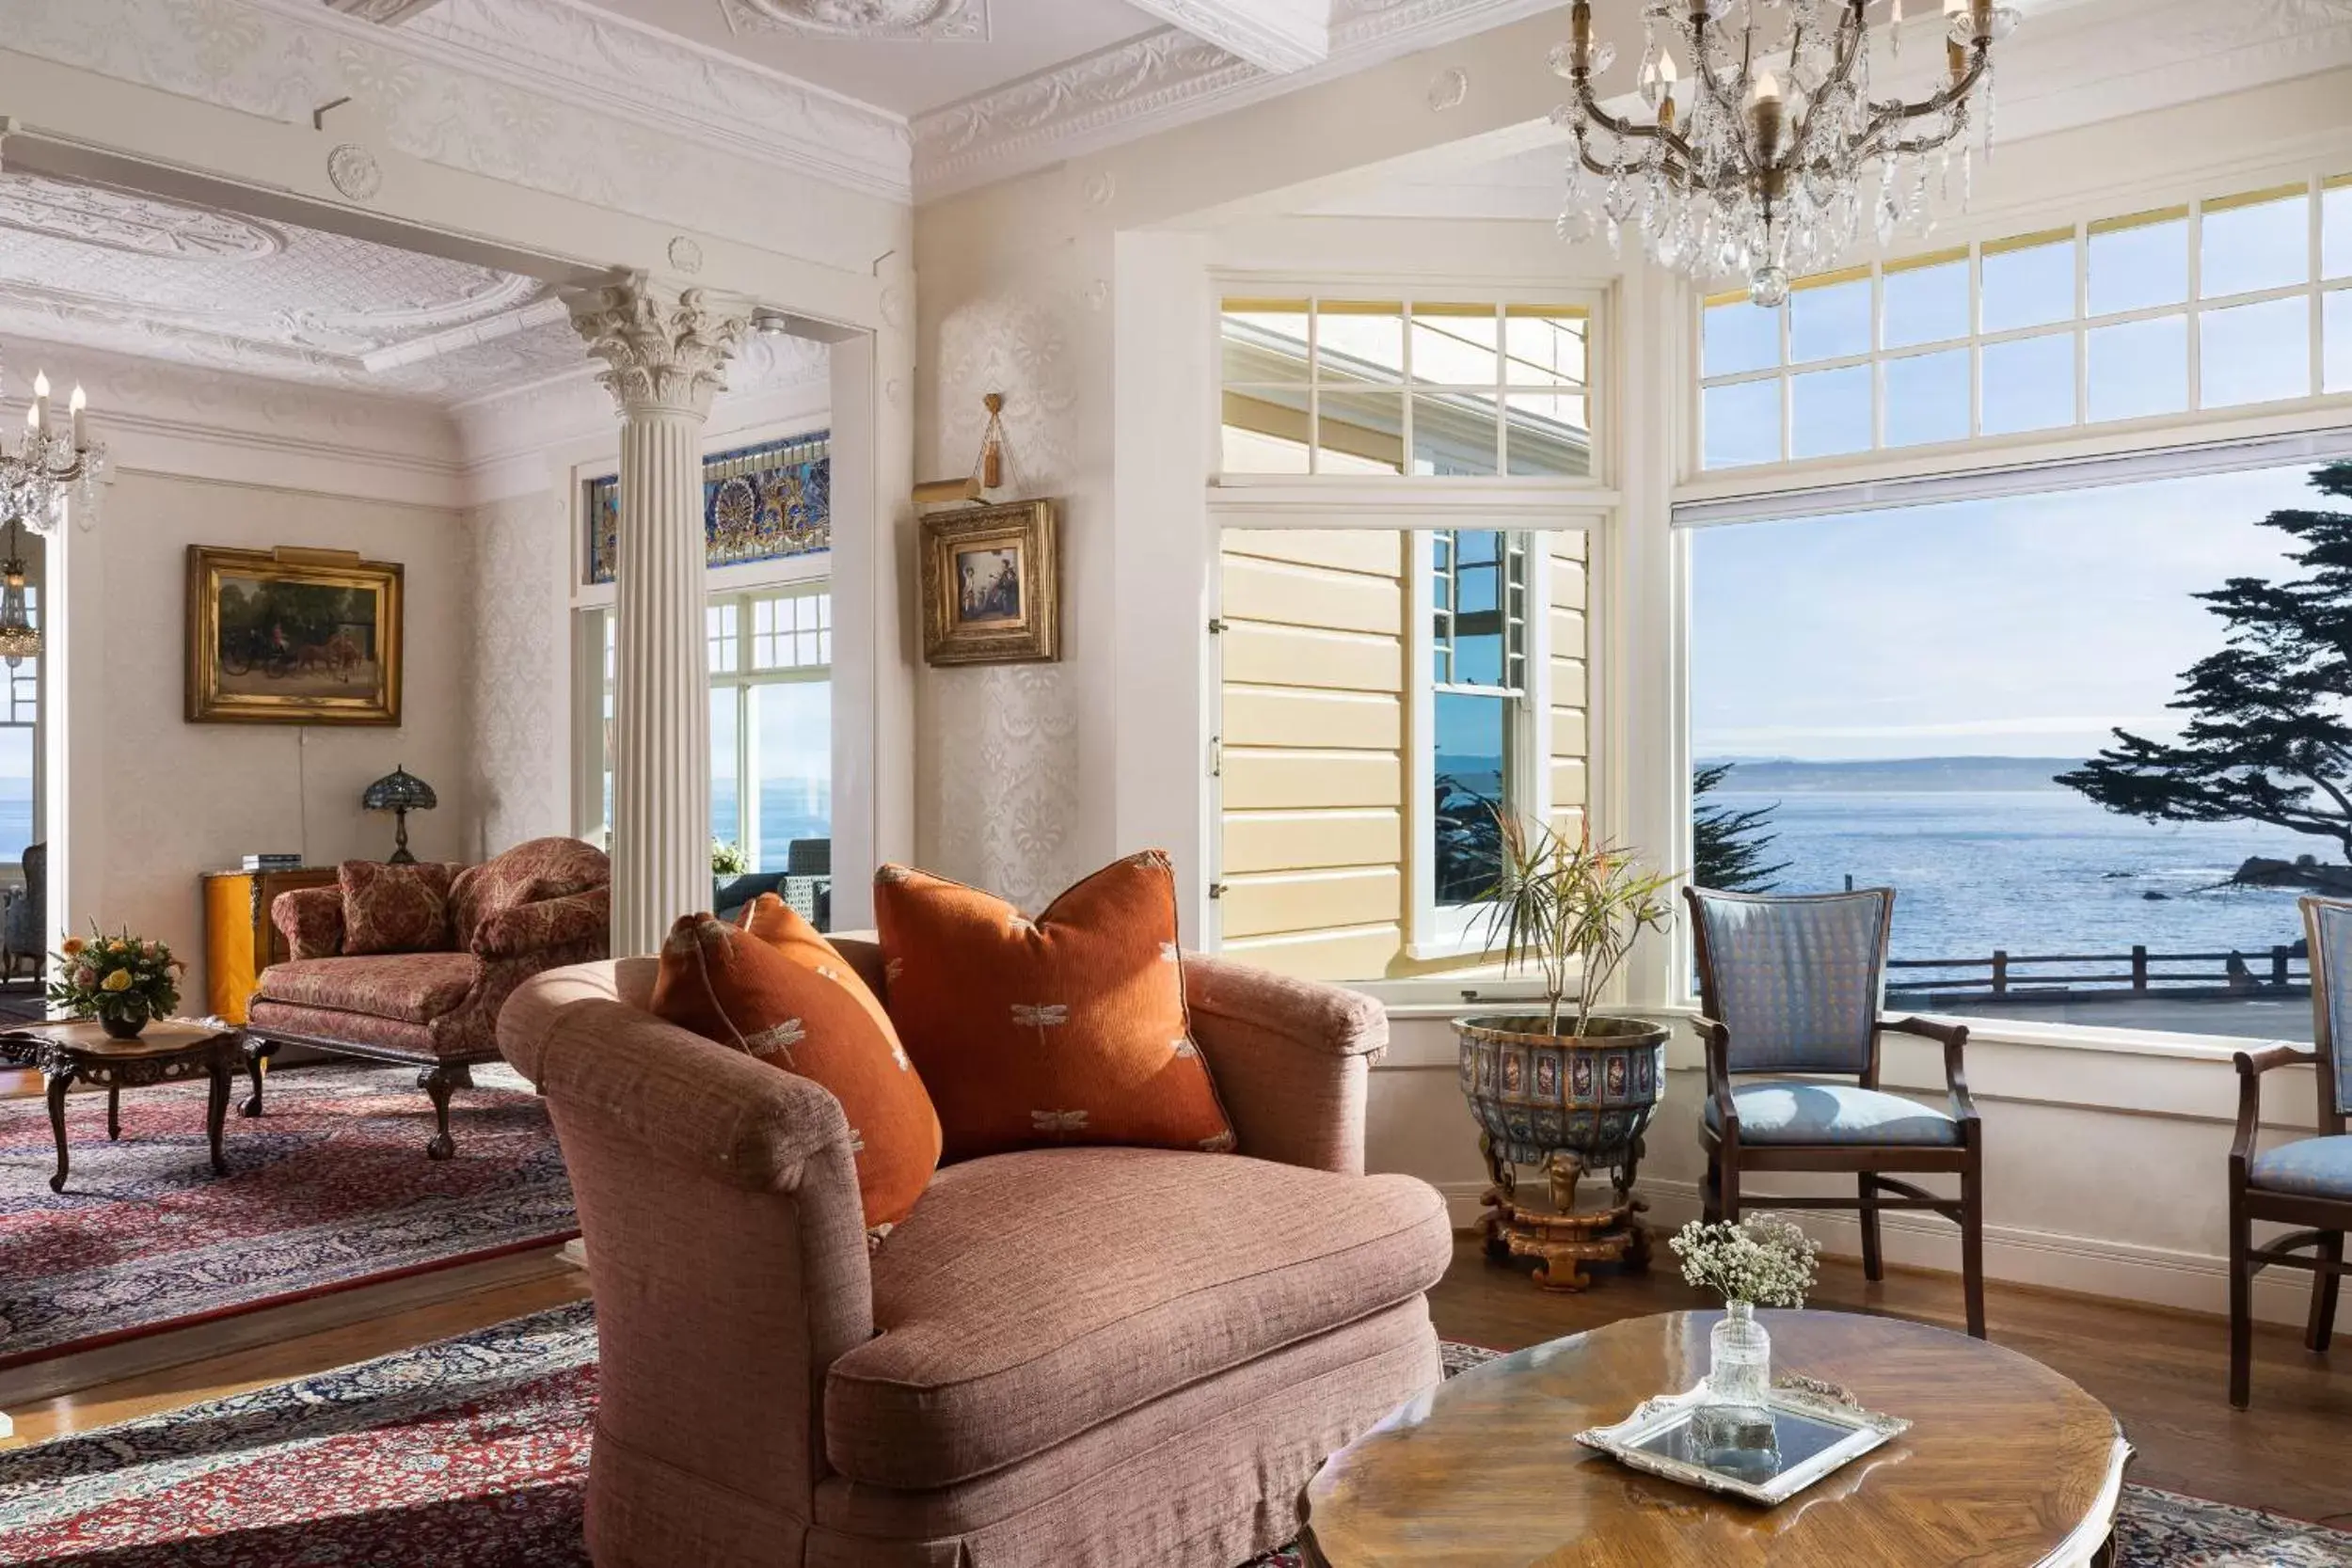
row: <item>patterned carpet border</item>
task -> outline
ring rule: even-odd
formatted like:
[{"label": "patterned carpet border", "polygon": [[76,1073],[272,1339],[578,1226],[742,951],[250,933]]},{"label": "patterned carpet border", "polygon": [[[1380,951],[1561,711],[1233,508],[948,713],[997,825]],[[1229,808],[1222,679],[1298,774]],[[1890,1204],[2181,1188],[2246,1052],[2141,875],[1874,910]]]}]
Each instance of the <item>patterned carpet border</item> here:
[{"label": "patterned carpet border", "polygon": [[[0,1455],[0,1564],[48,1562],[63,1568],[353,1568],[362,1564],[432,1562],[436,1568],[587,1568],[579,1524],[594,1412],[596,1339],[592,1307],[583,1302],[329,1372]],[[2122,1568],[2352,1568],[2352,1533],[2137,1486],[2126,1486],[2119,1525]],[[1448,1344],[1449,1376],[1499,1354]],[[1298,1555],[1286,1548],[1241,1568],[1299,1568]]]},{"label": "patterned carpet border", "polygon": [[203,1083],[163,1084],[122,1092],[120,1140],[107,1140],[103,1094],[79,1091],[67,1100],[72,1172],[62,1195],[47,1190],[56,1152],[44,1101],[35,1097],[0,1101],[0,1369],[305,1298],[562,1242],[578,1233],[571,1191],[543,1103],[505,1067],[477,1068],[475,1089],[458,1091],[452,1117],[457,1157],[442,1163],[424,1158],[433,1115],[412,1069],[336,1063],[273,1074],[265,1116],[252,1120],[230,1114],[223,1147],[230,1174],[215,1178],[205,1154]]}]

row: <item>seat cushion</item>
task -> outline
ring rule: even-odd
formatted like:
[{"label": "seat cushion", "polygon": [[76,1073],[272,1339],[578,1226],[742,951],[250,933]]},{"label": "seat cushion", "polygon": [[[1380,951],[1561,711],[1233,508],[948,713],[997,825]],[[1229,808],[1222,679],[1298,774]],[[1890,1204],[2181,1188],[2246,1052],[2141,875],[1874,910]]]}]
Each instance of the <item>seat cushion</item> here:
[{"label": "seat cushion", "polygon": [[[1734,1097],[1742,1145],[1791,1144],[1953,1146],[1961,1142],[1958,1125],[1948,1114],[1902,1097],[1851,1085],[1799,1081],[1772,1081],[1735,1086]],[[1705,1103],[1704,1119],[1709,1132],[1721,1132],[1720,1118],[1711,1096]]]},{"label": "seat cushion", "polygon": [[2309,1196],[2352,1200],[2352,1134],[2305,1138],[2257,1154],[2248,1173],[2250,1185],[2271,1191]]},{"label": "seat cushion", "polygon": [[847,959],[773,894],[764,894],[755,907],[757,926],[746,931],[705,913],[679,918],[662,947],[651,1010],[665,1021],[812,1081],[833,1093],[846,1115],[866,1226],[895,1227],[913,1209],[933,1172],[941,1148],[940,1126],[929,1098],[884,1010]]},{"label": "seat cushion", "polygon": [[261,978],[256,997],[306,1007],[359,1013],[422,1025],[458,1006],[472,990],[480,974],[480,961],[465,953],[421,953],[294,960],[271,966]]},{"label": "seat cushion", "polygon": [[1027,1458],[1186,1386],[1412,1298],[1438,1281],[1452,1259],[1452,1237],[1443,1200],[1426,1183],[1403,1176],[1344,1177],[1233,1156],[1138,1149],[1089,1148],[1006,1154],[941,1168],[913,1214],[872,1257],[875,1338],[834,1361],[823,1402],[827,1458],[850,1480],[914,1490],[951,1485]]},{"label": "seat cushion", "polygon": [[949,1161],[1038,1147],[1119,1145],[1221,1153],[1236,1143],[1187,1018],[1172,867],[1166,854],[1149,850],[1115,862],[1067,890],[1033,920],[993,895],[903,867],[884,865],[875,879],[874,912],[889,966],[884,1003],[937,1108]]}]

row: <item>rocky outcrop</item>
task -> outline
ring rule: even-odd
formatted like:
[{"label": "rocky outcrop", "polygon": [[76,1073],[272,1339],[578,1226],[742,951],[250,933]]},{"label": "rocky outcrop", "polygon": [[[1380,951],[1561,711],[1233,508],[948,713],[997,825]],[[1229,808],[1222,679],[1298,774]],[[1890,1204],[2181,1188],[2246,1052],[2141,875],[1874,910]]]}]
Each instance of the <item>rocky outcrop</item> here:
[{"label": "rocky outcrop", "polygon": [[2352,865],[2322,863],[2312,855],[2300,855],[2292,862],[2263,857],[2249,857],[2230,879],[2235,885],[2304,889],[2335,896],[2352,896]]}]

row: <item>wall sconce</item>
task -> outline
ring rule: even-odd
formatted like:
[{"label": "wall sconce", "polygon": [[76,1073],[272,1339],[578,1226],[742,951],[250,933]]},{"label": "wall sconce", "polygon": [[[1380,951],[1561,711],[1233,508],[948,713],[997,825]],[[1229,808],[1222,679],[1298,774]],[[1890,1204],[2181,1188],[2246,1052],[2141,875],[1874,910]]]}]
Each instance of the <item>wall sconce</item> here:
[{"label": "wall sconce", "polygon": [[962,479],[919,483],[913,489],[913,499],[917,506],[983,501],[986,491],[999,487],[1003,481],[1002,449],[1004,435],[1000,415],[1005,403],[1002,393],[991,392],[982,399],[988,417],[980,451],[971,474]]}]

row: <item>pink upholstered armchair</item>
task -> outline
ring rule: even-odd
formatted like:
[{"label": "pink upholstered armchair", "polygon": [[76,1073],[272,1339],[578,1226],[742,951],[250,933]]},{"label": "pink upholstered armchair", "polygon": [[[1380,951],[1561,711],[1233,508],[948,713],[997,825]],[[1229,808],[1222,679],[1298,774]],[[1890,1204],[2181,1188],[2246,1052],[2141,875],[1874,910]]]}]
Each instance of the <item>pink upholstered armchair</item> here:
[{"label": "pink upholstered armchair", "polygon": [[[818,1085],[666,1024],[645,1011],[657,963],[638,958],[550,971],[518,989],[498,1024],[501,1052],[547,1098],[573,1182],[596,1289],[601,1371],[585,1523],[597,1568],[1230,1568],[1295,1534],[1299,1493],[1324,1458],[1440,1375],[1424,1294],[1452,1259],[1445,1204],[1418,1180],[1361,1174],[1367,1069],[1387,1040],[1382,1010],[1360,996],[1212,958],[1184,960],[1193,1028],[1238,1133],[1238,1154],[1080,1147],[991,1156],[942,1167],[909,1218],[868,1250],[844,1112]],[[878,992],[885,989],[878,948],[834,938]]]},{"label": "pink upholstered armchair", "polygon": [[291,958],[263,972],[250,1005],[245,1047],[253,1088],[243,1113],[251,1117],[262,1114],[262,1064],[285,1043],[360,1058],[419,1066],[419,1084],[435,1106],[437,1131],[425,1150],[433,1160],[452,1157],[449,1105],[454,1089],[471,1086],[470,1065],[498,1058],[495,1023],[509,997],[526,979],[545,970],[604,957],[610,950],[610,866],[605,853],[576,839],[550,837],[526,842],[480,865],[456,869],[451,884],[449,945],[442,951],[344,956],[342,893],[334,885],[280,894],[271,917],[287,940]]}]

